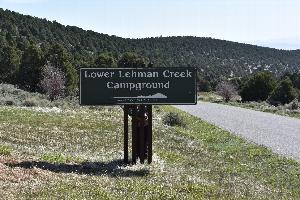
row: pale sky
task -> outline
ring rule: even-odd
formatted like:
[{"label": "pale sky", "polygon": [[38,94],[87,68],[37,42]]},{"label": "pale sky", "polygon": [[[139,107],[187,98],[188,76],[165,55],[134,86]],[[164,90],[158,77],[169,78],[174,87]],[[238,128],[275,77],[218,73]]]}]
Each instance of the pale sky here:
[{"label": "pale sky", "polygon": [[239,42],[243,42],[277,48],[292,49],[300,49],[300,0],[0,0],[0,7],[3,8],[38,17],[56,21],[65,25],[74,25],[85,29],[107,34],[130,38],[137,38],[161,36],[190,36],[209,37]]}]

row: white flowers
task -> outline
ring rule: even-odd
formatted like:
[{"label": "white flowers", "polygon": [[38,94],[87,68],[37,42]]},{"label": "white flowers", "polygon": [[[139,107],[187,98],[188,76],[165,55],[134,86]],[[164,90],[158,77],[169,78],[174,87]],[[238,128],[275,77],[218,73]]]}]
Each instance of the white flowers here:
[{"label": "white flowers", "polygon": [[61,113],[62,111],[63,110],[57,107],[51,107],[53,108],[45,107],[21,107],[24,109],[32,110],[34,111],[46,113],[51,113],[49,112],[57,113]]}]

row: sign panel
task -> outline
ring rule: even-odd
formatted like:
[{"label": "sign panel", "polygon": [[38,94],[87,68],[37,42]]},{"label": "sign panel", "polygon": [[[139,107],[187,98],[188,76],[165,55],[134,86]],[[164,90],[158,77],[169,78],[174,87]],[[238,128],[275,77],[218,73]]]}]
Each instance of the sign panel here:
[{"label": "sign panel", "polygon": [[160,105],[165,104],[197,104],[196,81],[196,68],[184,68],[175,67],[171,68],[80,68],[80,105],[114,105],[137,104],[156,104]]}]

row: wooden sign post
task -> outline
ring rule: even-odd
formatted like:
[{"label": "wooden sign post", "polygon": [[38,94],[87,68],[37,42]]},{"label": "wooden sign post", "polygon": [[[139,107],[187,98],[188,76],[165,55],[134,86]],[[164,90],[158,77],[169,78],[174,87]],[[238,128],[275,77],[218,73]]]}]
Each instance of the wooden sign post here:
[{"label": "wooden sign post", "polygon": [[129,162],[128,157],[128,139],[129,141],[128,134],[128,109],[129,109],[127,105],[125,105],[124,108],[124,162],[127,164]]},{"label": "wooden sign post", "polygon": [[[132,118],[132,163],[135,165],[138,157],[143,164],[146,158],[149,164],[152,162],[152,105],[141,105],[135,106],[137,105],[131,106],[125,105],[124,108],[124,162],[129,164],[128,154],[129,150],[128,145],[129,141],[128,132],[128,118],[131,108]],[[139,114],[145,116],[140,118],[138,111],[141,113]]]},{"label": "wooden sign post", "polygon": [[142,164],[146,159],[149,164],[152,162],[152,141],[153,137],[152,118],[152,105],[174,105],[172,104],[180,105],[197,104],[196,83],[196,68],[180,68],[174,67],[172,68],[82,68],[80,71],[80,105],[123,105],[124,115],[124,162],[129,164],[129,116],[131,116],[131,137],[132,141],[131,146],[131,163],[136,164],[138,158]]}]

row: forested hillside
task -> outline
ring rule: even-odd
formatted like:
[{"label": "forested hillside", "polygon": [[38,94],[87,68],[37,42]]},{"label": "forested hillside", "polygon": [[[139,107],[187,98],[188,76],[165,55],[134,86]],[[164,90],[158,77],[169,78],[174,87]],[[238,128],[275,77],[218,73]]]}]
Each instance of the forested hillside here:
[{"label": "forested hillside", "polygon": [[[123,53],[128,52],[134,52],[146,58],[147,63],[152,63],[154,67],[181,67],[186,66],[197,67],[200,76],[209,81],[225,78],[246,76],[257,71],[267,70],[272,72],[276,75],[280,75],[286,72],[299,72],[300,68],[300,50],[292,51],[280,50],[208,38],[190,37],[167,37],[136,39],[126,39],[115,36],[111,36],[90,31],[86,31],[80,28],[72,26],[64,26],[54,21],[50,21],[20,14],[11,11],[0,9],[0,64],[1,82],[15,82],[19,78],[14,77],[14,81],[8,77],[23,68],[34,67],[39,62],[44,63],[56,60],[58,56],[60,61],[57,65],[63,65],[62,70],[67,74],[74,74],[74,70],[79,69],[81,67],[94,66],[96,60],[100,53],[107,52],[118,61]],[[76,80],[69,80],[69,88],[71,83],[76,83]]]}]

